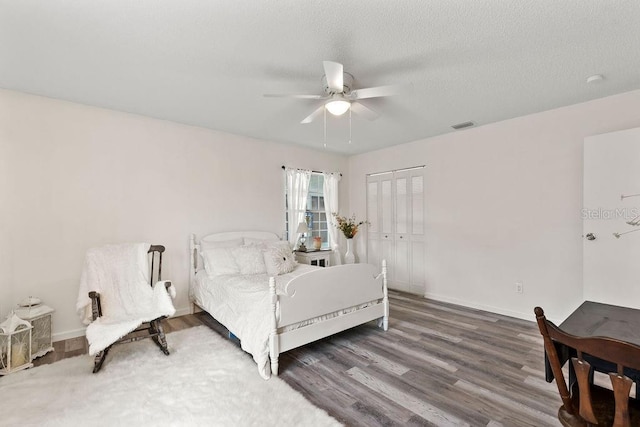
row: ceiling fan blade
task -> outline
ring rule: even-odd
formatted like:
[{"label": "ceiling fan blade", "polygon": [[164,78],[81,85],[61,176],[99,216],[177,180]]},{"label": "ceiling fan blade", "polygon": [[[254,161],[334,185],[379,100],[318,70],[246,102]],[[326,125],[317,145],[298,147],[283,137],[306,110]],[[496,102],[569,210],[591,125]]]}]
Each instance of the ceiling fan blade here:
[{"label": "ceiling fan blade", "polygon": [[310,123],[322,115],[324,109],[324,105],[322,105],[313,112],[311,114],[301,121],[301,124],[306,124]]},{"label": "ceiling fan blade", "polygon": [[360,99],[372,98],[377,97],[381,97],[392,96],[398,93],[399,89],[398,85],[389,85],[383,86],[359,89],[352,91],[349,95],[350,98],[355,100]]},{"label": "ceiling fan blade", "polygon": [[328,87],[333,91],[337,93],[342,93],[344,90],[343,69],[343,65],[339,63],[330,61],[323,61],[323,64]]},{"label": "ceiling fan blade", "polygon": [[323,99],[328,97],[322,95],[300,94],[265,94],[262,96],[266,97],[285,98],[310,99]]},{"label": "ceiling fan blade", "polygon": [[378,118],[379,114],[367,107],[360,103],[356,102],[351,102],[351,108],[352,112],[365,118],[369,120],[374,120]]}]

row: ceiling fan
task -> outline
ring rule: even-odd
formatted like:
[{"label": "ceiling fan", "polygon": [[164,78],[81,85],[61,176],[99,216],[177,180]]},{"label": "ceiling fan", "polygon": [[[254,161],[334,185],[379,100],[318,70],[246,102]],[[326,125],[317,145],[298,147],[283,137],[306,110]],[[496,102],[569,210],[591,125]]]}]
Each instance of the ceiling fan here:
[{"label": "ceiling fan", "polygon": [[397,87],[392,85],[357,89],[353,89],[353,76],[343,70],[343,64],[331,61],[323,61],[323,65],[325,73],[322,79],[323,90],[324,94],[320,95],[302,94],[265,94],[264,97],[283,97],[303,99],[313,99],[322,100],[323,104],[300,122],[303,124],[310,123],[322,115],[325,109],[332,114],[338,116],[343,114],[350,110],[354,113],[370,120],[375,120],[379,115],[378,113],[365,106],[358,101],[362,99],[391,96],[397,93]]}]

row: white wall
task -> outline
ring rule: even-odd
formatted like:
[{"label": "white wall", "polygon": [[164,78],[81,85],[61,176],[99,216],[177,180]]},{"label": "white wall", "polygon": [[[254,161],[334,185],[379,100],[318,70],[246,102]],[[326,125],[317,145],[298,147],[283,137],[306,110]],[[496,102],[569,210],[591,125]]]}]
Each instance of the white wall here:
[{"label": "white wall", "polygon": [[[426,164],[427,253],[425,257],[427,276],[426,297],[489,310],[532,320],[534,305],[541,305],[552,320],[563,319],[583,301],[582,264],[582,183],[583,139],[591,135],[640,126],[640,90],[624,94],[422,140],[356,156],[349,158],[350,207],[360,218],[366,215],[365,190],[365,174]],[[366,259],[364,240],[357,245],[360,258]],[[514,291],[517,280],[524,284],[524,294],[518,294]]]},{"label": "white wall", "polygon": [[[55,339],[61,339],[84,333],[74,309],[85,250],[94,246],[109,243],[135,241],[163,244],[167,247],[162,276],[174,281],[179,294],[174,304],[181,314],[188,311],[188,235],[236,229],[261,229],[283,234],[284,228],[284,185],[282,165],[346,173],[347,159],[338,155],[227,134],[204,129],[4,90],[0,91],[0,320],[24,297],[34,294],[56,309],[53,319]],[[341,203],[347,204],[348,179],[345,175],[341,183]]]},{"label": "white wall", "polygon": [[[176,305],[181,312],[188,310],[188,235],[235,229],[264,229],[282,233],[283,223],[282,165],[344,172],[341,184],[341,212],[365,218],[365,174],[426,163],[427,215],[426,296],[530,319],[534,305],[542,305],[552,319],[562,319],[583,300],[582,273],[582,173],[583,139],[592,135],[640,126],[640,91],[633,92],[423,140],[349,158],[311,150],[13,92],[0,90],[0,319],[24,296],[36,295],[55,308],[54,329],[57,340],[83,332],[74,311],[78,281],[86,248],[105,243],[124,241],[147,241],[167,245],[165,275],[176,283],[179,293]],[[366,260],[364,232],[355,238],[359,259]],[[514,293],[514,282],[524,282],[524,295]]]},{"label": "white wall", "polygon": [[640,194],[640,128],[628,130],[604,134],[586,138],[584,148],[584,225],[583,234],[593,233],[596,237],[595,241],[584,239],[583,245],[584,263],[584,298],[589,300],[635,308],[640,308],[640,231],[625,235],[618,239],[613,236],[614,231],[620,233],[640,229],[625,223],[640,215],[640,196],[621,199],[621,195]]}]

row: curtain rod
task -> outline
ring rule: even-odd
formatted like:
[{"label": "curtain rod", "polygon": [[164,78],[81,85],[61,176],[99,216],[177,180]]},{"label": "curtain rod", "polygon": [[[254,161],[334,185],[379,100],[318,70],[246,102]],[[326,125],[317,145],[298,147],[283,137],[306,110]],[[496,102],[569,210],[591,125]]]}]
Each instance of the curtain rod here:
[{"label": "curtain rod", "polygon": [[426,167],[426,165],[421,165],[417,166],[411,167],[406,168],[398,169],[382,172],[377,172],[368,174],[365,176],[373,176],[387,174],[391,173],[408,171],[410,170],[421,169]]},{"label": "curtain rod", "polygon": [[[321,174],[326,172],[312,170],[311,172],[314,173]],[[286,166],[283,165],[282,168],[284,170],[286,170]],[[342,173],[338,174],[342,177]]]}]

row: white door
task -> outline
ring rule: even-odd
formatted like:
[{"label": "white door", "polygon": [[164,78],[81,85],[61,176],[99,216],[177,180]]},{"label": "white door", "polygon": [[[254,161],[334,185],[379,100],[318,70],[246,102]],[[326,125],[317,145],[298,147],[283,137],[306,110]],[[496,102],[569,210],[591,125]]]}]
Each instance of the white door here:
[{"label": "white door", "polygon": [[384,258],[387,262],[388,267],[387,276],[389,279],[392,275],[394,270],[392,265],[394,260],[392,244],[393,239],[392,228],[393,215],[392,194],[392,173],[378,175],[367,177],[367,220],[371,223],[367,228],[367,251],[368,263],[379,266]]},{"label": "white door", "polygon": [[[640,308],[640,225],[636,226],[627,224],[640,214],[640,183],[640,128],[626,130],[584,138],[584,153],[583,208],[583,285],[584,299],[599,302],[636,308]],[[594,235],[595,239],[587,239],[588,234]],[[616,238],[613,233],[619,233],[620,237]]]},{"label": "white door", "polygon": [[395,274],[395,252],[393,242],[393,217],[394,213],[393,204],[393,174],[381,175],[380,182],[381,191],[380,208],[380,222],[381,226],[380,235],[381,259],[386,259],[388,268],[387,271],[389,281],[394,280]]},{"label": "white door", "polygon": [[380,196],[381,192],[379,179],[376,177],[368,177],[367,182],[367,192],[366,196],[367,204],[367,219],[369,222],[367,229],[367,255],[368,263],[378,266],[380,266],[382,258],[382,253],[380,237],[381,232],[380,213]]},{"label": "white door", "polygon": [[395,273],[392,279],[393,287],[400,290],[410,291],[411,283],[411,262],[410,243],[411,229],[410,208],[411,202],[410,193],[409,178],[406,172],[394,173],[394,201],[395,211],[393,241],[395,248],[395,260],[394,267]]},{"label": "white door", "polygon": [[424,264],[425,248],[424,225],[424,183],[423,168],[367,176],[367,217],[371,224],[368,228],[368,262],[379,266],[382,259],[386,259],[388,268],[388,282],[390,288],[424,295]]},{"label": "white door", "polygon": [[426,291],[425,270],[426,242],[425,235],[425,208],[424,185],[424,169],[417,169],[409,172],[411,198],[410,203],[411,232],[410,236],[411,272],[411,292],[422,294]]}]

